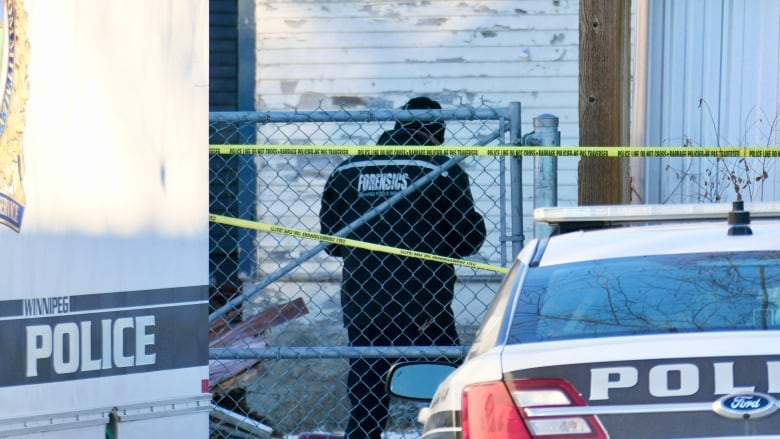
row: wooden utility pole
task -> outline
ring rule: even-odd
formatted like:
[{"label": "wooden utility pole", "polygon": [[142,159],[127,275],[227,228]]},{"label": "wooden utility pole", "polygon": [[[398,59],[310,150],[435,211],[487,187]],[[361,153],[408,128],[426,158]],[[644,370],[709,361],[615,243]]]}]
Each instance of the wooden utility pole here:
[{"label": "wooden utility pole", "polygon": [[[630,0],[580,0],[579,99],[580,146],[620,146],[629,144],[630,56]],[[612,158],[584,157],[580,160],[578,172],[579,205],[612,204],[626,204],[629,200],[628,158]]]}]

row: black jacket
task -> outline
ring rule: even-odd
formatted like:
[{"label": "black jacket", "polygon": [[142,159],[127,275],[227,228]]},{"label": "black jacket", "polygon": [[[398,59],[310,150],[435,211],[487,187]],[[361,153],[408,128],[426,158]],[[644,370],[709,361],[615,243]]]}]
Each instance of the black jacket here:
[{"label": "black jacket", "polygon": [[[341,295],[345,326],[373,324],[383,327],[393,324],[402,327],[412,324],[421,327],[432,323],[438,326],[453,324],[451,307],[455,280],[455,271],[452,265],[341,246],[329,246],[326,252],[344,259]],[[483,217],[475,210],[468,175],[457,165],[346,237],[362,241],[458,258],[476,253],[484,241],[486,232]],[[444,156],[379,156],[354,156],[340,164],[327,180],[323,193],[320,216],[322,234],[334,234],[449,159]],[[402,135],[385,133],[380,139],[402,141]]]}]

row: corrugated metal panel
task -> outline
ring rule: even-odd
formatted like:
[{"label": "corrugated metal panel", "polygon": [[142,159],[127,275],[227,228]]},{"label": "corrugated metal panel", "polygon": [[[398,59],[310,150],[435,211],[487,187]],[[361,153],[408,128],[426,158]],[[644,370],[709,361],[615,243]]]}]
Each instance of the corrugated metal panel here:
[{"label": "corrugated metal panel", "polygon": [[[238,66],[237,0],[209,0],[209,111],[229,111],[238,109],[238,93],[237,70]],[[230,286],[233,290],[241,283],[236,279],[230,278],[229,274],[237,272],[238,261],[238,237],[234,230],[210,223],[210,249],[209,253],[211,285],[219,291]],[[220,212],[238,216],[235,200],[223,196],[227,193],[234,193],[237,182],[234,159],[228,159],[221,157],[211,157],[210,162],[210,212]],[[210,143],[218,143],[221,139],[215,139],[215,131],[210,133]],[[215,296],[215,291],[210,291],[211,296]],[[223,303],[216,303],[215,308]],[[210,127],[210,132],[216,128]]]},{"label": "corrugated metal panel", "polygon": [[210,111],[229,111],[238,109],[238,83],[237,79],[238,63],[237,0],[209,0],[209,7],[209,53],[210,57],[209,86]]},{"label": "corrugated metal panel", "polygon": [[[210,27],[209,42],[210,61],[209,76],[209,103],[210,111],[254,110],[255,71],[254,42],[256,37],[254,23],[254,0],[209,0]],[[210,212],[248,219],[255,219],[254,208],[256,201],[256,169],[252,158],[212,156],[210,160]],[[254,232],[210,224],[210,270],[213,289],[212,296],[229,295],[241,285],[236,273],[240,272],[248,276],[253,275],[256,249],[253,244]],[[213,124],[210,128],[210,143],[254,143],[255,139],[253,126],[237,129],[231,126]],[[215,306],[222,303],[213,302]]]},{"label": "corrugated metal panel", "polygon": [[[257,6],[258,53],[258,108],[262,110],[329,108],[397,108],[411,96],[421,94],[432,96],[446,106],[460,104],[506,106],[514,100],[522,103],[524,132],[532,130],[532,118],[545,112],[559,116],[563,145],[577,145],[579,140],[578,87],[578,47],[579,3],[572,0],[451,0],[395,2],[374,0],[259,0]],[[576,160],[562,160],[559,195],[561,203],[576,203]]]},{"label": "corrugated metal panel", "polygon": [[[649,21],[646,143],[652,145],[757,146],[778,144],[777,127],[780,120],[780,88],[778,83],[780,39],[780,3],[756,0],[660,0],[649,2]],[[736,183],[743,198],[747,200],[777,200],[780,195],[780,185],[774,160],[761,159],[745,161],[730,160],[669,158],[648,160],[649,179],[644,195],[649,202],[729,201],[737,197]],[[770,178],[759,178],[766,169]]]}]

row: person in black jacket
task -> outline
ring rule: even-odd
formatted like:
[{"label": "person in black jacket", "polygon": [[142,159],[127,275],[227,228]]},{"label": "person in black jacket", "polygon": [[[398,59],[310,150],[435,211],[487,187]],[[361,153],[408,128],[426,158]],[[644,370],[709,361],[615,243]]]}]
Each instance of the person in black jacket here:
[{"label": "person in black jacket", "polygon": [[[456,277],[454,267],[449,264],[344,246],[331,245],[325,249],[329,254],[343,259],[341,294],[343,320],[351,346],[458,346],[459,342],[452,307]],[[457,165],[393,205],[390,209],[354,230],[347,238],[454,258],[476,254],[485,239],[486,231],[483,217],[476,211],[467,173]],[[362,155],[349,158],[337,166],[327,181],[322,195],[320,215],[321,233],[332,235],[449,160],[447,156],[422,156]],[[379,439],[388,419],[389,397],[384,390],[384,380],[392,359],[351,359],[347,385],[352,407],[346,433],[348,439]],[[396,123],[393,130],[384,132],[378,141],[379,145],[435,146],[444,143],[445,124],[439,121],[425,122]],[[438,102],[419,96],[406,103],[403,109],[440,109]]]}]

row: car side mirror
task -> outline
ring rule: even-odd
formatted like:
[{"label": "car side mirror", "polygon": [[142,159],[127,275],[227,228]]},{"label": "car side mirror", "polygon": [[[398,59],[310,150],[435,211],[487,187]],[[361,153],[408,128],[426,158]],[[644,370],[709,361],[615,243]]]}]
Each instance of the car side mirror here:
[{"label": "car side mirror", "polygon": [[404,399],[418,401],[430,401],[433,397],[439,385],[456,369],[455,365],[449,363],[431,362],[408,362],[404,363],[398,363],[391,366],[386,381],[386,389],[388,394],[392,396]]}]

